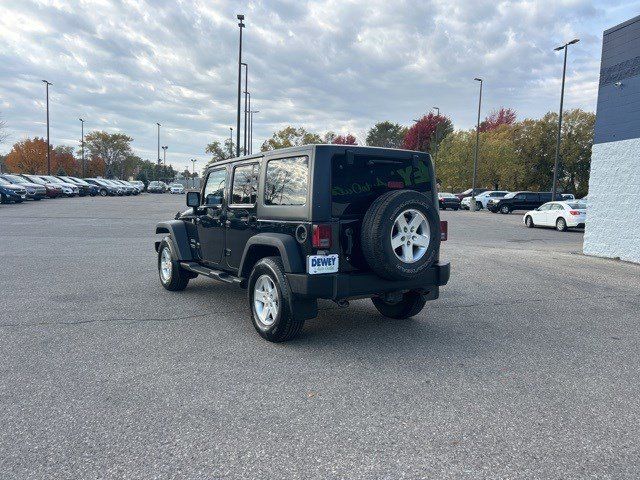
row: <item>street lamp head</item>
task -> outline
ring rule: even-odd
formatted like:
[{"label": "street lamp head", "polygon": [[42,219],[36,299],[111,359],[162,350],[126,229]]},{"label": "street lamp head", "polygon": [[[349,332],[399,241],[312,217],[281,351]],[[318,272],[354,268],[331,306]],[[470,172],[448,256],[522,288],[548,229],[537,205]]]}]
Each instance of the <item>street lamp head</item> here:
[{"label": "street lamp head", "polygon": [[242,14],[238,14],[237,17],[237,19],[241,21],[244,20],[245,16]]},{"label": "street lamp head", "polygon": [[43,82],[47,85],[53,85],[52,83],[48,81],[43,79],[42,82]]},{"label": "street lamp head", "polygon": [[83,124],[84,122],[85,121],[81,118],[79,118],[79,122],[80,120]]},{"label": "street lamp head", "polygon": [[157,122],[156,124],[157,126],[161,126],[161,124]]},{"label": "street lamp head", "polygon": [[483,80],[480,78],[477,77],[473,79],[476,81],[482,82]]},{"label": "street lamp head", "polygon": [[554,48],[554,51],[558,51],[563,50],[566,46],[567,45],[562,45],[564,46],[561,46]]},{"label": "street lamp head", "polygon": [[576,39],[574,39],[569,42],[568,41],[568,45],[571,45],[579,42],[580,41],[577,37]]}]

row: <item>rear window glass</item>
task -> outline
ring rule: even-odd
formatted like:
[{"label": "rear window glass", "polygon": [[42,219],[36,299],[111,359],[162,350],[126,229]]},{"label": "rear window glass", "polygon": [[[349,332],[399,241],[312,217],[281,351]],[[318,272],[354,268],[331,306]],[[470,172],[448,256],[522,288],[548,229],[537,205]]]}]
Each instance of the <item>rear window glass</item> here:
[{"label": "rear window glass", "polygon": [[258,183],[258,164],[237,166],[234,170],[232,193],[232,204],[247,204],[252,205],[256,202]]},{"label": "rear window glass", "polygon": [[573,203],[568,203],[569,208],[574,209],[586,209],[586,202],[577,202]]},{"label": "rear window glass", "polygon": [[288,158],[271,160],[267,163],[265,183],[264,200],[264,205],[304,205],[306,202],[308,186],[308,156],[300,156]]},{"label": "rear window glass", "polygon": [[332,162],[332,191],[333,215],[342,215],[359,214],[365,211],[373,200],[389,190],[401,188],[406,188],[424,192],[431,191],[432,185],[432,172],[429,159],[424,157],[415,160],[411,158],[403,159],[357,155],[347,158],[347,155],[335,155]]}]

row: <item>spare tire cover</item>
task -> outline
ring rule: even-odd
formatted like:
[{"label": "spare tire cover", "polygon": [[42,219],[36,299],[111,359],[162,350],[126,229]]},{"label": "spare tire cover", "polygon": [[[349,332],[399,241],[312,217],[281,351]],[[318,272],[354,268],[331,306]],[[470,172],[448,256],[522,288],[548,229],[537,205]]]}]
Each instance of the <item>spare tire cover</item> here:
[{"label": "spare tire cover", "polygon": [[389,279],[408,279],[416,276],[433,265],[437,259],[440,243],[439,216],[432,203],[431,199],[424,194],[411,190],[397,190],[386,193],[375,200],[368,209],[364,217],[361,232],[361,243],[364,256],[370,268],[381,277]]}]

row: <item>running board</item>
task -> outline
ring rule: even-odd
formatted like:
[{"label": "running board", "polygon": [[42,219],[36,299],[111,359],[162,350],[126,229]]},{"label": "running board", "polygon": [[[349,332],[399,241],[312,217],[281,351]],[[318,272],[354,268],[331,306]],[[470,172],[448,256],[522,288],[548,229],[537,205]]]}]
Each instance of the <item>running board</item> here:
[{"label": "running board", "polygon": [[217,280],[228,283],[240,283],[242,279],[241,279],[223,271],[211,269],[201,265],[195,262],[180,262],[180,266],[185,269],[197,274],[206,276],[211,278]]}]

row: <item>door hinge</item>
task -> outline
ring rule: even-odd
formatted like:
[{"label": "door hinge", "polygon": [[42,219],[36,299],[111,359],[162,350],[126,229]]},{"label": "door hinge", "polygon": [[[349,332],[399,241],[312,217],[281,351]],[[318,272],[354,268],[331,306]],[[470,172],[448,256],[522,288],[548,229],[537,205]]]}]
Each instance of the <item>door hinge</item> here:
[{"label": "door hinge", "polygon": [[231,254],[231,249],[227,248],[225,248],[224,252],[225,256],[230,256]]}]

